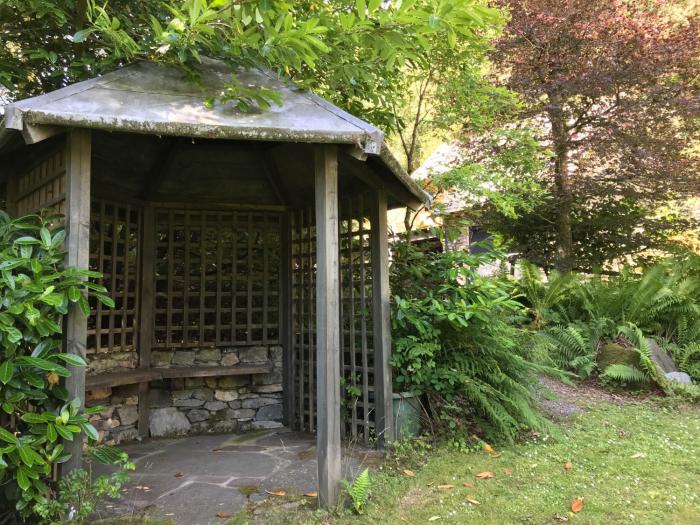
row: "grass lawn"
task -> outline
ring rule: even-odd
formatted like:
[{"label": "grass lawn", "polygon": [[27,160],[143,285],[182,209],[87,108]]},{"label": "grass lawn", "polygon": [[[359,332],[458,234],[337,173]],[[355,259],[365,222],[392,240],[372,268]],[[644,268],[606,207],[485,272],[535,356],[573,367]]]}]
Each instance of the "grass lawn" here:
[{"label": "grass lawn", "polygon": [[[566,522],[581,524],[700,524],[700,410],[686,406],[666,406],[654,400],[618,405],[599,403],[585,413],[570,417],[561,424],[563,434],[557,439],[536,439],[497,450],[498,458],[483,452],[463,453],[445,449],[433,451],[422,466],[415,464],[399,465],[374,474],[371,500],[363,516],[354,516],[348,511],[332,514],[309,510],[277,509],[250,517],[250,523],[314,523],[347,524],[355,523],[438,524],[550,524]],[[569,510],[575,498],[583,498],[583,509],[576,515]],[[485,471],[494,472],[495,478],[478,480],[475,475]],[[246,523],[249,519],[242,516],[230,523]],[[403,474],[407,466],[413,471],[414,477]]]}]

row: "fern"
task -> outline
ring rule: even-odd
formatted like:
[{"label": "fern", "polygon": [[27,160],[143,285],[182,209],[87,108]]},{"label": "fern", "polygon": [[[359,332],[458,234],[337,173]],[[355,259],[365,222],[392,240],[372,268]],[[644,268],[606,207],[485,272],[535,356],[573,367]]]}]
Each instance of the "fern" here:
[{"label": "fern", "polygon": [[368,502],[371,483],[370,477],[368,469],[364,469],[351,484],[343,479],[343,483],[352,501],[354,510],[357,514],[361,514],[363,512],[367,502]]},{"label": "fern", "polygon": [[645,373],[634,367],[621,364],[611,364],[603,372],[600,377],[606,380],[627,384],[643,384],[649,382],[649,378]]}]

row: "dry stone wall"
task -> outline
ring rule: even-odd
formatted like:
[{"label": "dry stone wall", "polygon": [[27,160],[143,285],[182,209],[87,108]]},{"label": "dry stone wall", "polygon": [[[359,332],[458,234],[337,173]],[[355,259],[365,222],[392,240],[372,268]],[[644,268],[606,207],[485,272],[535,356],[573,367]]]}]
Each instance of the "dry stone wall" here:
[{"label": "dry stone wall", "polygon": [[[283,351],[281,346],[252,346],[250,347],[190,349],[170,351],[153,351],[152,356],[152,367],[213,366],[228,366],[270,363],[274,366],[270,373],[257,375],[172,379],[151,382],[148,395],[149,415],[149,432],[151,437],[161,437],[201,433],[242,432],[255,428],[270,428],[282,425],[282,357]],[[139,398],[138,385],[128,385],[119,387],[96,389],[88,392],[86,397],[88,406],[100,405],[105,407],[103,412],[91,418],[103,442],[116,444],[137,439],[138,435],[137,427]]]}]

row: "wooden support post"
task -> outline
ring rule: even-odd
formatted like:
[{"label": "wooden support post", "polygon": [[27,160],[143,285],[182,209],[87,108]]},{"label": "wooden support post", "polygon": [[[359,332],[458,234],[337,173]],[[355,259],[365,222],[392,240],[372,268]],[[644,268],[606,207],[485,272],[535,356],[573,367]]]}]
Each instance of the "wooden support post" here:
[{"label": "wooden support post", "polygon": [[[66,146],[66,226],[67,233],[66,244],[66,266],[89,269],[90,208],[91,142],[91,132],[87,130],[74,130],[69,133]],[[76,305],[72,304],[65,322],[65,352],[77,355],[86,359],[87,330],[87,319]],[[85,367],[69,366],[71,376],[65,380],[69,399],[79,398],[81,402],[81,411],[84,406],[85,390]],[[80,468],[83,444],[82,433],[71,442],[65,442],[65,450],[73,455],[71,459],[62,466],[62,473],[67,473],[76,468]]]},{"label": "wooden support post", "polygon": [[292,303],[291,284],[292,263],[291,212],[287,211],[282,214],[280,259],[281,263],[280,272],[280,288],[281,336],[280,340],[283,346],[283,394],[284,398],[283,409],[283,423],[290,428],[293,424],[295,400],[294,369],[294,354],[292,324]]},{"label": "wooden support post", "polygon": [[316,309],[317,445],[318,462],[319,502],[322,507],[334,506],[338,500],[341,471],[340,416],[340,315],[338,208],[338,167],[336,146],[323,145],[317,147],[315,154],[315,197],[317,245]]},{"label": "wooden support post", "polygon": [[10,217],[14,219],[18,213],[18,175],[10,169],[6,184],[6,193],[5,197],[6,203],[6,210]]},{"label": "wooden support post", "polygon": [[380,190],[375,193],[370,205],[372,263],[373,329],[375,393],[375,425],[380,448],[394,439],[392,378],[390,362],[391,346],[390,299],[389,284],[388,230],[387,219],[387,197],[386,192]]},{"label": "wooden support post", "polygon": [[[138,345],[139,353],[139,368],[148,369],[151,365],[151,350],[153,337],[155,296],[155,259],[156,255],[155,212],[153,206],[146,206],[143,210],[143,236],[140,248],[142,253],[141,268],[141,296]],[[149,383],[146,381],[139,384],[138,413],[138,433],[141,438],[148,437],[149,429]]]}]

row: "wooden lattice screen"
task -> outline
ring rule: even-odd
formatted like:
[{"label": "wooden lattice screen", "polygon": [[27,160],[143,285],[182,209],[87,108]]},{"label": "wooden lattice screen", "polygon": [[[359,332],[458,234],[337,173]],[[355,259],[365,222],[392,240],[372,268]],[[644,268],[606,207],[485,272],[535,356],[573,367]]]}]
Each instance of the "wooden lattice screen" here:
[{"label": "wooden lattice screen", "polygon": [[[87,347],[88,353],[125,352],[136,352],[137,348],[140,270],[139,257],[142,216],[141,208],[130,204],[93,199],[91,205],[90,250],[90,269],[101,272],[103,276],[101,283],[106,286],[116,306],[112,309],[103,307],[101,303],[91,297],[91,315],[88,321],[88,334]],[[135,357],[129,361],[135,366],[139,360]]]},{"label": "wooden lattice screen", "polygon": [[280,258],[281,216],[278,212],[218,211],[156,209],[156,283],[154,347],[199,347],[279,344],[280,309]]},{"label": "wooden lattice screen", "polygon": [[64,147],[59,147],[36,164],[27,172],[16,178],[13,198],[16,208],[16,214],[21,215],[36,212],[44,208],[53,210],[57,213],[64,213],[64,208],[66,193],[66,168],[65,164],[66,152]]},{"label": "wooden lattice screen", "polygon": [[[370,236],[371,226],[366,216],[362,196],[345,200],[341,203],[340,242],[341,309],[342,327],[341,351],[343,431],[346,438],[369,443],[374,425],[374,366],[372,321],[371,240]],[[292,217],[292,309],[293,359],[296,404],[293,425],[300,430],[314,431],[316,414],[315,401],[316,394],[315,377],[315,263],[315,228],[312,210],[297,210]]]}]

